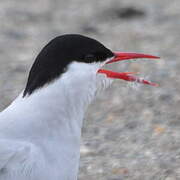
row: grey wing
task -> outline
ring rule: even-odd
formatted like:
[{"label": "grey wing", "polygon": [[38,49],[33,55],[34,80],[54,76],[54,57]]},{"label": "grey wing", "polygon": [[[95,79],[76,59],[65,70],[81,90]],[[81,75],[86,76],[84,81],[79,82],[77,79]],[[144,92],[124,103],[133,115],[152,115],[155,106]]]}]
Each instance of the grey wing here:
[{"label": "grey wing", "polygon": [[25,142],[0,139],[0,180],[11,179],[11,177],[13,177],[12,179],[21,179],[21,177],[27,177],[32,175],[32,171],[34,170],[36,166],[37,160],[39,157],[39,152],[37,148],[32,144],[28,142]]}]

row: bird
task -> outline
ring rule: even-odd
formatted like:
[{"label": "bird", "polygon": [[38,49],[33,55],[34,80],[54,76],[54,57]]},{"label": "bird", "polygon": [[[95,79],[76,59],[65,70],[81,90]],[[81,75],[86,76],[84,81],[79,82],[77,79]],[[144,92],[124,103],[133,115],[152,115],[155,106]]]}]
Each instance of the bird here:
[{"label": "bird", "polygon": [[65,34],[54,38],[42,49],[36,58],[30,70],[26,85],[24,89],[10,105],[0,113],[0,180],[77,180],[78,177],[80,154],[81,130],[85,114],[89,104],[93,101],[98,94],[111,85],[114,79],[120,79],[128,81],[135,81],[139,83],[156,86],[157,84],[134,76],[133,72],[115,72],[103,68],[104,65],[121,61],[139,58],[158,59],[159,57],[146,54],[122,52],[113,52],[98,41],[92,38],[78,34]]}]

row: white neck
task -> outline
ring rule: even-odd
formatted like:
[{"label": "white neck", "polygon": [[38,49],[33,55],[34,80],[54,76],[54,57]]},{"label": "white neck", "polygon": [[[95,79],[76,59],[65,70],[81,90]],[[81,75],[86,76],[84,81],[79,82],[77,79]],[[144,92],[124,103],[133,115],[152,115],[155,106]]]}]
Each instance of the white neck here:
[{"label": "white neck", "polygon": [[40,89],[37,90],[30,95],[23,98],[21,95],[15,100],[13,104],[17,106],[17,105],[21,106],[21,110],[27,108],[28,112],[24,113],[33,113],[34,115],[38,115],[37,119],[43,119],[49,123],[55,125],[52,130],[55,131],[56,129],[60,131],[62,129],[64,130],[63,124],[67,125],[76,131],[76,132],[79,137],[82,125],[84,114],[88,106],[91,102],[95,96],[97,88],[96,77],[95,73],[91,73],[95,70],[94,66],[90,67],[89,65],[83,64],[81,62],[81,68],[82,69],[78,70],[79,63],[75,63],[70,66],[68,72],[64,73],[61,77],[46,85]]},{"label": "white neck", "polygon": [[[29,141],[41,147],[48,154],[45,157],[56,159],[56,167],[63,166],[62,172],[68,174],[70,169],[73,178],[77,176],[79,162],[80,150],[81,130],[85,111],[95,96],[97,92],[111,83],[113,81],[107,79],[102,75],[96,75],[97,69],[99,68],[99,64],[93,64],[89,65],[84,63],[73,63],[68,67],[68,71],[54,81],[35,91],[30,95],[23,98],[22,94],[1,114],[1,118],[4,119],[4,127],[1,123],[0,132],[1,133],[7,136],[25,141]],[[8,132],[6,126],[8,123]]]},{"label": "white neck", "polygon": [[[78,169],[82,122],[83,122],[84,114],[88,106],[95,96],[97,88],[96,75],[95,71],[97,71],[96,66],[98,66],[82,64],[75,63],[69,67],[67,72],[57,79],[41,88],[35,91],[30,95],[23,98],[21,94],[3,113],[9,121],[13,121],[12,129],[7,132],[9,136],[19,139],[27,140],[38,145],[42,145],[43,149],[47,149],[48,153],[47,157],[53,156],[59,164],[67,164],[63,172],[70,170],[74,172],[74,177],[76,176]],[[13,118],[17,116],[17,119]],[[1,129],[7,129],[2,127]]]}]

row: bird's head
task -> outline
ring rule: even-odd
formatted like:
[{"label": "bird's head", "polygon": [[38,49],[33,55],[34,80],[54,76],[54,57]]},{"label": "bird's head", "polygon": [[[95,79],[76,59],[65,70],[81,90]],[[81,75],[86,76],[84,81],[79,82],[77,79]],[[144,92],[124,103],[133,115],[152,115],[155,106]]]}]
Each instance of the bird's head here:
[{"label": "bird's head", "polygon": [[134,73],[119,73],[103,69],[101,68],[106,64],[113,63],[115,62],[137,58],[146,58],[155,59],[160,57],[143,54],[118,52],[113,52],[107,48],[102,44],[96,40],[91,38],[76,34],[70,34],[57,37],[48,43],[42,50],[37,57],[31,69],[26,87],[24,92],[24,96],[32,94],[36,90],[53,81],[58,78],[61,78],[63,74],[67,73],[71,73],[73,77],[71,78],[85,78],[84,84],[85,83],[90,80],[95,80],[97,85],[100,86],[104,85],[104,82],[109,82],[113,79],[122,79],[128,81],[136,81],[140,83],[152,85],[156,86],[156,84],[136,77],[132,75]]}]

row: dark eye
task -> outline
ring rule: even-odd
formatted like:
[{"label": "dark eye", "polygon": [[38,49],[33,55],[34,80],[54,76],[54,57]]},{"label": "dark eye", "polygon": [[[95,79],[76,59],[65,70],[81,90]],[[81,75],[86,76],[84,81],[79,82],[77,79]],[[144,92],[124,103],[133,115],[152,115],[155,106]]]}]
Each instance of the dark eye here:
[{"label": "dark eye", "polygon": [[84,60],[87,62],[94,62],[98,59],[92,54],[89,54],[85,56]]},{"label": "dark eye", "polygon": [[98,52],[94,55],[97,57],[97,61],[104,61],[107,57],[107,55],[106,54],[101,52]]}]

